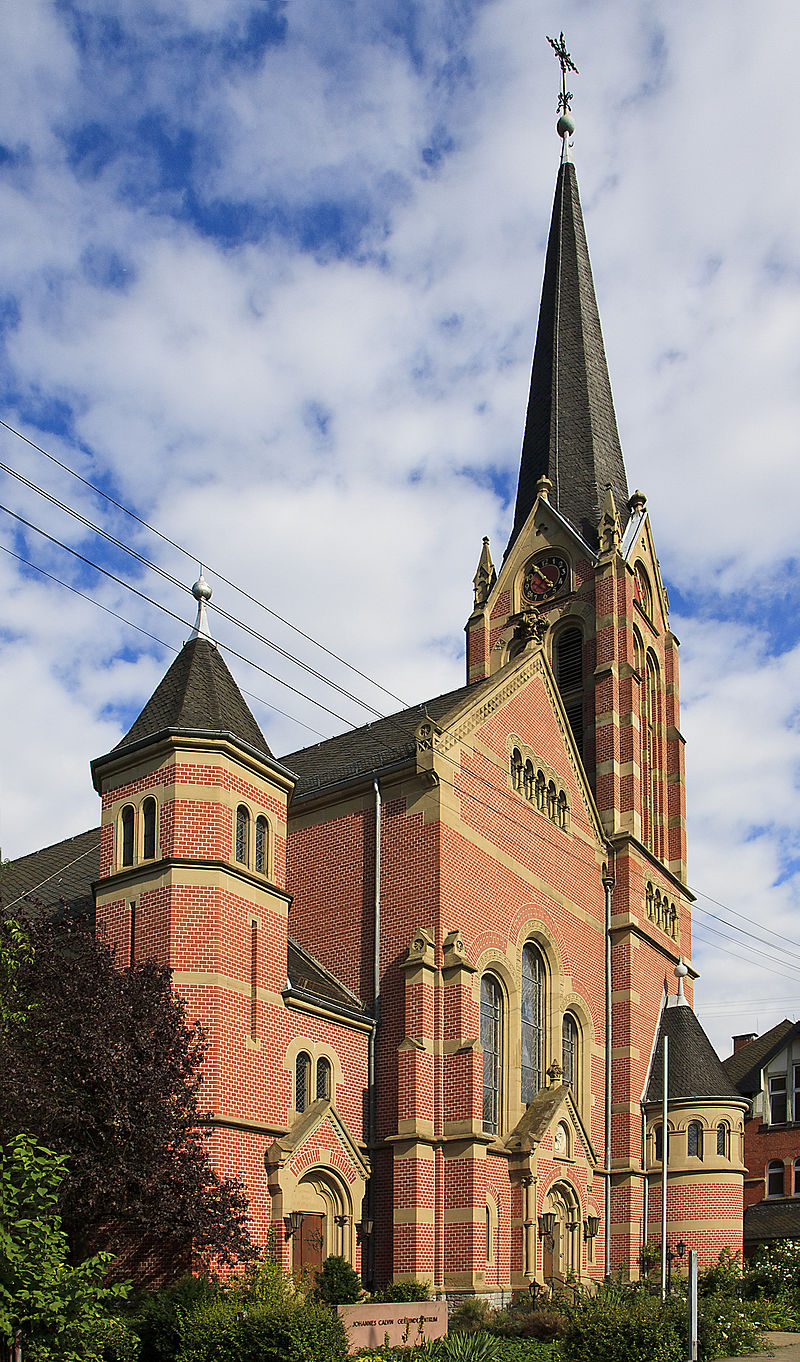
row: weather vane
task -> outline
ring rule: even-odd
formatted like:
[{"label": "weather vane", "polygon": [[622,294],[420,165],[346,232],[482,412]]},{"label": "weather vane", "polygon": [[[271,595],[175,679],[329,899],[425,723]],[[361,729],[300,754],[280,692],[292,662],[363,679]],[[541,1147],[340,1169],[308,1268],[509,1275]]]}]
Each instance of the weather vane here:
[{"label": "weather vane", "polygon": [[563,30],[557,41],[548,35],[547,39],[558,59],[561,70],[561,90],[558,100],[557,112],[567,114],[570,110],[570,103],[574,94],[566,89],[566,74],[568,70],[578,74],[578,69],[574,63],[566,47],[565,38]]}]

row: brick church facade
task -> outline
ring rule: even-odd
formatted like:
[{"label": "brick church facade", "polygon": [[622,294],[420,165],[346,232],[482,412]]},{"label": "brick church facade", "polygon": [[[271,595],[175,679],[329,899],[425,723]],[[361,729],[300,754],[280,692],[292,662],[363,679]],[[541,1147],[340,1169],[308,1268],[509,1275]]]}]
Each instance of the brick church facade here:
[{"label": "brick church facade", "polygon": [[[152,957],[172,967],[174,984],[210,1039],[203,1091],[215,1167],[244,1181],[258,1240],[277,1225],[276,1245],[286,1265],[301,1269],[341,1252],[372,1282],[423,1277],[438,1294],[495,1294],[554,1279],[598,1279],[608,1270],[637,1271],[642,1243],[660,1238],[661,1158],[668,1156],[668,1233],[711,1259],[742,1244],[743,1100],[725,1076],[682,991],[672,997],[675,966],[691,957],[691,896],[687,888],[683,745],[680,729],[678,658],[644,496],[627,488],[567,126],[550,230],[514,521],[508,546],[497,568],[484,541],[467,628],[467,677],[462,689],[276,760],[209,634],[201,579],[196,630],[121,743],[91,765],[102,808],[101,833],[85,833],[87,853],[73,899],[90,896],[100,930],[115,944],[120,965]],[[22,859],[13,870],[17,887],[70,860],[70,843]],[[668,1032],[674,1105],[659,1144],[658,1050]]]}]

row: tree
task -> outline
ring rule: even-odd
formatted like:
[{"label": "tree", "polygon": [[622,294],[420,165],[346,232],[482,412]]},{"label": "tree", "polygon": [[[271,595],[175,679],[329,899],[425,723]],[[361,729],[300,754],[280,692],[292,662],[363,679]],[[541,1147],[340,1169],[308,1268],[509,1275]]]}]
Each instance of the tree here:
[{"label": "tree", "polygon": [[22,1020],[4,1026],[2,1062],[0,1066],[0,1128],[8,1132],[30,1131],[56,1152],[69,1156],[60,1188],[58,1205],[73,1264],[102,1245],[121,1257],[121,1273],[145,1276],[155,1265],[169,1263],[176,1273],[190,1265],[192,1251],[202,1260],[230,1264],[248,1260],[254,1251],[247,1227],[247,1200],[239,1183],[221,1179],[210,1166],[198,1094],[205,1046],[200,1030],[187,1022],[184,1002],[172,991],[170,970],[149,962],[118,970],[111,951],[85,925],[66,919],[37,919],[26,928],[30,950],[16,951],[14,1010]]},{"label": "tree", "polygon": [[57,1213],[58,1191],[64,1175],[65,1158],[37,1144],[31,1136],[19,1134],[0,1147],[0,1338],[10,1347],[19,1337],[26,1351],[31,1344],[37,1358],[57,1358],[64,1362],[101,1362],[103,1342],[112,1324],[108,1313],[128,1295],[128,1285],[105,1286],[102,1277],[113,1255],[103,1252],[73,1268],[66,1262],[68,1247]]}]

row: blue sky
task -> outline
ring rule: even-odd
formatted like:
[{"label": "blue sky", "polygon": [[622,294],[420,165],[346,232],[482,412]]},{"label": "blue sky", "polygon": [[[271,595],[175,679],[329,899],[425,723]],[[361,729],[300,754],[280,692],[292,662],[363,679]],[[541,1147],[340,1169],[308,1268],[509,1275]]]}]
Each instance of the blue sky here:
[{"label": "blue sky", "polygon": [[[76,4],[13,0],[3,11],[6,74],[0,94],[0,361],[6,421],[175,541],[170,546],[0,427],[0,458],[188,586],[203,559],[220,605],[384,711],[395,703],[222,582],[224,575],[409,702],[461,683],[463,630],[483,534],[499,556],[508,536],[558,147],[554,126],[558,71],[544,36],[564,29],[581,74],[573,78],[577,166],[629,482],[645,490],[679,637],[689,780],[690,882],[705,895],[697,915],[698,1012],[724,1053],[732,1031],[763,1028],[796,1011],[778,941],[800,938],[798,537],[800,394],[800,188],[791,167],[800,121],[789,2],[758,12],[719,1],[658,7],[640,0],[399,4],[394,0],[183,0]],[[6,715],[0,837],[6,856],[90,827],[97,816],[87,760],[113,746],[156,683],[187,628],[1,512],[0,544],[92,596],[112,615],[0,553],[0,691]],[[3,474],[3,505],[190,620],[186,593]],[[241,661],[233,667],[275,752],[289,751],[337,727],[332,717]],[[318,695],[310,678],[216,616],[218,637],[303,691]],[[734,927],[777,933],[768,970]],[[370,712],[329,692],[329,707],[358,723]]]}]

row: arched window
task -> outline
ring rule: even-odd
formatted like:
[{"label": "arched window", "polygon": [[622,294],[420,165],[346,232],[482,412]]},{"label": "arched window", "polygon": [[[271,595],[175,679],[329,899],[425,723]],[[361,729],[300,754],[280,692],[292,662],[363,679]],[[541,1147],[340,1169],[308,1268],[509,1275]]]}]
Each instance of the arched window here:
[{"label": "arched window", "polygon": [[521,1051],[521,1100],[526,1105],[530,1103],[542,1087],[544,1056],[545,973],[542,957],[533,945],[524,946],[522,957]]},{"label": "arched window", "polygon": [[575,1019],[570,1013],[565,1013],[562,1023],[562,1072],[563,1082],[571,1085],[575,1090],[577,1075],[578,1035]]},{"label": "arched window", "polygon": [[316,1075],[316,1097],[328,1100],[331,1096],[331,1065],[329,1059],[322,1057],[317,1060]]},{"label": "arched window", "polygon": [[800,1159],[795,1159],[793,1167],[793,1196],[800,1196]]},{"label": "arched window", "polygon": [[503,1028],[503,1007],[502,992],[498,981],[489,973],[481,978],[480,1011],[480,1036],[483,1053],[483,1131],[492,1134],[499,1134],[500,1126]]},{"label": "arched window", "polygon": [[555,822],[557,817],[557,794],[555,785],[552,781],[548,783],[547,792],[547,815],[551,820]]},{"label": "arched window", "polygon": [[663,1126],[660,1124],[654,1128],[654,1142],[655,1146],[654,1153],[655,1162],[660,1163],[663,1161],[663,1147],[664,1143],[663,1136]]},{"label": "arched window", "polygon": [[142,806],[143,828],[143,859],[153,859],[156,854],[156,802],[154,798],[148,797],[143,802]]},{"label": "arched window", "polygon": [[701,1124],[696,1121],[690,1123],[687,1129],[687,1156],[703,1159],[703,1133]]},{"label": "arched window", "polygon": [[546,808],[546,782],[543,772],[539,770],[536,777],[536,806],[541,812],[545,812]]},{"label": "arched window", "polygon": [[769,1162],[767,1166],[766,1187],[766,1193],[767,1197],[782,1197],[784,1194],[784,1165],[782,1161],[775,1160]]},{"label": "arched window", "polygon": [[558,802],[558,813],[557,820],[559,827],[566,830],[567,822],[567,801],[565,791],[560,792]]},{"label": "arched window", "polygon": [[297,1057],[295,1071],[295,1108],[298,1113],[305,1111],[310,1101],[311,1073],[311,1058],[306,1052],[300,1052]]},{"label": "arched window", "polygon": [[523,768],[521,753],[516,748],[511,752],[510,763],[510,768],[512,787],[516,790],[521,791],[523,782],[523,778],[522,774]]},{"label": "arched window", "polygon": [[524,777],[524,794],[526,799],[532,800],[534,796],[534,773],[532,764],[529,759],[525,764]]},{"label": "arched window", "polygon": [[255,871],[266,876],[268,868],[268,825],[266,817],[261,815],[256,819],[255,828]]},{"label": "arched window", "polygon": [[727,1123],[723,1121],[717,1125],[716,1138],[716,1155],[726,1158],[730,1157],[729,1151],[730,1145],[730,1129]]},{"label": "arched window", "polygon": [[235,860],[247,866],[249,858],[249,840],[250,818],[249,810],[241,804],[237,809],[236,816]]},{"label": "arched window", "polygon": [[122,842],[122,851],[121,862],[122,866],[133,866],[134,858],[135,830],[135,812],[133,806],[125,805],[121,812]]},{"label": "arched window", "polygon": [[554,650],[554,669],[556,680],[577,747],[582,753],[584,732],[583,703],[583,638],[580,628],[571,627],[564,630],[557,638]]}]

